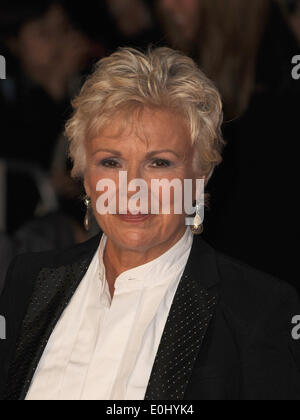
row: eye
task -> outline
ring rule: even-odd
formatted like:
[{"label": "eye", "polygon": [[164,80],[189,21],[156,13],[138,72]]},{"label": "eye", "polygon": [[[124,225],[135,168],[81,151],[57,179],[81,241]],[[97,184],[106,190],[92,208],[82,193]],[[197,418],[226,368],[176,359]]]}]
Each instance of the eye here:
[{"label": "eye", "polygon": [[119,162],[113,159],[105,159],[100,162],[100,165],[108,168],[115,168],[119,167]]},{"label": "eye", "polygon": [[153,160],[151,164],[153,166],[151,167],[158,168],[166,168],[171,166],[171,162],[165,159],[157,159]]}]

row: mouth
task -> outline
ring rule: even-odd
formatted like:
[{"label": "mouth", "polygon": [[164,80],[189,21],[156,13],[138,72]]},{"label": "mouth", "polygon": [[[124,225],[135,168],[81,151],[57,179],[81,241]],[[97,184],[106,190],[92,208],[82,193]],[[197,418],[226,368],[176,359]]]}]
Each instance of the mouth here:
[{"label": "mouth", "polygon": [[142,214],[140,213],[136,214],[128,213],[123,215],[121,214],[118,215],[118,216],[122,221],[130,223],[141,223],[145,221],[151,217],[151,215],[149,214]]}]

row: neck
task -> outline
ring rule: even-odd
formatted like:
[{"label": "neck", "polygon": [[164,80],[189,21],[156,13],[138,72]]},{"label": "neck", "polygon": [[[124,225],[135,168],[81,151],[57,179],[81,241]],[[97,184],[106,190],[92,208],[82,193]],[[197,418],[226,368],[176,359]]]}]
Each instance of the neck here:
[{"label": "neck", "polygon": [[171,248],[182,238],[186,230],[185,225],[184,227],[175,232],[173,236],[166,241],[156,246],[147,249],[139,250],[124,249],[110,239],[108,237],[103,257],[106,273],[106,277],[112,297],[114,293],[114,287],[117,277],[124,272],[152,261],[158,258]]}]

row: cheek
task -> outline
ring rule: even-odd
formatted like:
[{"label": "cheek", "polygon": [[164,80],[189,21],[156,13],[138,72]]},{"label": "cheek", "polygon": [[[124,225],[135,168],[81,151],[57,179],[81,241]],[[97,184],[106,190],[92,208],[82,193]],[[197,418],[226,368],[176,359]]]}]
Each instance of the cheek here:
[{"label": "cheek", "polygon": [[167,215],[163,215],[159,216],[159,220],[157,220],[156,225],[157,225],[157,229],[153,229],[153,233],[158,233],[164,237],[172,234],[172,233],[185,226],[185,216],[183,215],[171,214]]},{"label": "cheek", "polygon": [[103,232],[104,232],[109,235],[110,237],[112,233],[116,224],[115,219],[114,221],[114,216],[108,215],[99,215],[95,209],[94,211],[95,217],[99,226]]},{"label": "cheek", "polygon": [[97,190],[96,189],[98,184],[100,180],[105,180],[107,179],[116,182],[116,176],[109,173],[105,172],[99,168],[88,165],[88,169],[86,171],[85,178],[85,182],[89,189],[92,196],[98,194]]},{"label": "cheek", "polygon": [[[95,215],[102,218],[107,218],[108,216],[104,214],[107,210],[107,208],[111,208],[113,212],[117,211],[119,199],[118,201],[119,194],[118,187],[118,177],[116,173],[107,173],[107,171],[103,172],[103,170],[96,168],[87,171],[85,177],[84,183],[87,195],[91,197]],[[117,208],[115,209],[115,203],[116,201]],[[101,181],[101,184],[98,183]]]},{"label": "cheek", "polygon": [[100,194],[97,190],[97,185],[99,181],[101,178],[95,171],[87,170],[85,174],[84,181],[85,188],[87,195],[91,197],[93,202],[96,201],[97,197]]}]

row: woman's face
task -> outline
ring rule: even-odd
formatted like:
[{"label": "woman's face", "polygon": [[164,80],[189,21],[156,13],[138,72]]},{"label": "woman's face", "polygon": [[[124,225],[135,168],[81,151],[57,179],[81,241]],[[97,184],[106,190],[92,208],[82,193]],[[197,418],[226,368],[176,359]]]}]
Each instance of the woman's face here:
[{"label": "woman's face", "polygon": [[[165,179],[169,181],[177,178],[183,185],[184,179],[194,179],[193,164],[193,150],[188,126],[180,116],[167,110],[155,110],[145,109],[140,113],[135,113],[130,123],[122,124],[122,114],[115,117],[101,132],[99,136],[86,142],[86,150],[87,166],[85,174],[85,186],[87,194],[92,200],[92,205],[98,224],[111,240],[120,248],[132,251],[145,252],[154,247],[168,248],[170,244],[180,238],[186,229],[184,211],[180,214],[174,214],[175,198],[174,190],[171,189],[169,214],[162,214],[162,188],[157,195],[151,187],[151,181]],[[126,190],[119,188],[119,181],[120,171],[126,172],[128,183],[136,179],[145,181],[148,188],[147,196],[148,202],[136,217],[132,217],[132,209],[125,215],[120,215],[120,196],[123,201],[125,194],[128,204],[140,188],[128,192],[126,182]],[[99,198],[104,192],[96,191],[99,180],[111,180],[116,186],[116,204],[117,214],[100,215],[96,208]],[[159,204],[159,214],[151,214],[151,201]],[[138,200],[137,205],[142,203]]]}]

